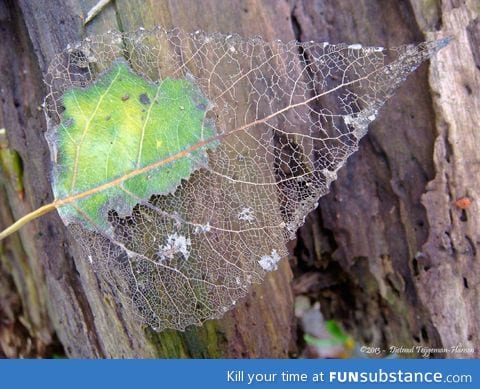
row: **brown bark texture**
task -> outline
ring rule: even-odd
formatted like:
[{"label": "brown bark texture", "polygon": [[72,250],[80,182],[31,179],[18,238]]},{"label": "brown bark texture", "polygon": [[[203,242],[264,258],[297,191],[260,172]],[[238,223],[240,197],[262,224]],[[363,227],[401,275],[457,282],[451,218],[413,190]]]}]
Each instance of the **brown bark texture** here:
[{"label": "brown bark texture", "polygon": [[339,321],[360,345],[411,347],[417,345],[440,348],[458,347],[475,349],[474,353],[451,352],[435,355],[449,357],[480,357],[480,266],[478,250],[480,239],[480,130],[480,3],[476,0],[247,0],[243,1],[227,0],[114,0],[84,27],[84,17],[97,0],[0,0],[0,125],[7,133],[1,146],[0,225],[2,229],[26,213],[53,200],[49,183],[50,159],[44,135],[46,125],[41,106],[45,90],[41,77],[53,56],[68,45],[87,36],[111,30],[129,31],[161,25],[166,28],[178,27],[187,31],[234,32],[247,37],[259,35],[266,40],[314,40],[390,47],[451,35],[455,40],[408,79],[382,111],[356,153],[347,163],[316,211],[310,215],[291,247],[292,255],[237,307],[223,318],[183,332],[167,331],[156,333],[136,322],[121,306],[78,253],[74,237],[70,236],[55,212],[42,217],[0,243],[0,357],[49,356],[62,352],[71,357],[290,357],[298,352],[293,296],[302,295],[319,302],[324,316]]}]

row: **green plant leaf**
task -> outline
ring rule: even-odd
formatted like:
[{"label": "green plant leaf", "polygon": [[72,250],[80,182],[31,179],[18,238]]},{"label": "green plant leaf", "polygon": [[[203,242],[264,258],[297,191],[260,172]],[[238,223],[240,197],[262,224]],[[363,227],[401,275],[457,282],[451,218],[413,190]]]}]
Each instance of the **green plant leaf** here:
[{"label": "green plant leaf", "polygon": [[332,337],[333,338],[343,343],[347,341],[349,339],[349,335],[346,334],[335,320],[327,320],[325,323],[325,327],[327,331]]},{"label": "green plant leaf", "polygon": [[[99,77],[96,82],[84,89],[74,88],[67,91],[62,100],[65,110],[57,130],[58,168],[54,170],[53,190],[56,198],[61,199],[94,189],[103,184],[136,172],[158,161],[162,161],[214,136],[214,130],[204,118],[209,102],[192,82],[185,79],[175,80],[168,78],[155,85],[148,82],[132,72],[125,61],[116,61],[110,70]],[[84,224],[93,223],[93,227],[108,230],[108,211],[113,209],[122,215],[130,214],[134,205],[149,198],[153,194],[161,194],[173,192],[183,179],[188,178],[200,163],[206,159],[206,146],[195,150],[164,165],[119,181],[116,185],[64,206],[59,211],[67,224],[71,221],[85,220]],[[212,148],[215,143],[211,142],[207,145]]]},{"label": "green plant leaf", "polygon": [[344,345],[343,344],[344,342],[340,339],[335,337],[324,339],[320,339],[316,337],[309,334],[304,334],[304,340],[307,345],[310,345],[322,348],[327,348]]}]

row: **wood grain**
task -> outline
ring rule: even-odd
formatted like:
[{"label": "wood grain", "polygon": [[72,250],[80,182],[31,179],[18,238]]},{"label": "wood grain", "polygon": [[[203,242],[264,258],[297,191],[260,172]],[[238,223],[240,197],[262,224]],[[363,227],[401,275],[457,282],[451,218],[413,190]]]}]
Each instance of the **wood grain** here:
[{"label": "wood grain", "polygon": [[[339,174],[330,194],[321,200],[319,209],[310,215],[292,252],[296,290],[320,302],[325,316],[342,322],[359,344],[382,346],[476,347],[476,353],[449,353],[436,356],[459,357],[479,357],[479,263],[480,219],[479,204],[480,181],[478,153],[479,146],[480,84],[480,12],[477,1],[316,0],[176,1],[116,0],[83,28],[83,18],[96,1],[1,0],[0,9],[2,40],[0,47],[0,77],[2,106],[0,126],[7,129],[10,147],[18,151],[23,161],[26,198],[21,200],[5,178],[0,202],[1,228],[22,215],[52,200],[48,179],[50,162],[44,137],[45,123],[40,107],[44,92],[42,76],[51,57],[71,42],[112,29],[127,30],[158,25],[193,30],[236,32],[246,36],[261,35],[266,39],[311,40],[393,46],[451,35],[456,40],[408,79],[384,109],[355,154]],[[286,261],[235,310],[222,319],[183,333],[168,331],[158,335],[144,328],[128,317],[107,286],[99,282],[70,237],[54,212],[25,227],[18,235],[3,242],[0,251],[0,354],[11,357],[23,355],[48,356],[61,342],[68,357],[286,357],[296,352],[290,265]],[[454,202],[467,196],[472,203],[462,210]]]}]

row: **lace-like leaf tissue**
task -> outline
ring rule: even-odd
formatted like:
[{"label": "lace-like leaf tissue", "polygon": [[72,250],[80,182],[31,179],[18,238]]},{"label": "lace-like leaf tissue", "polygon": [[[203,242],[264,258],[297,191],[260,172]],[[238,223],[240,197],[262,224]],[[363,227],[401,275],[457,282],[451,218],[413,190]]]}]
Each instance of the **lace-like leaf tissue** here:
[{"label": "lace-like leaf tissue", "polygon": [[251,284],[261,282],[267,272],[277,269],[280,259],[287,255],[285,245],[328,189],[338,170],[358,147],[358,143],[382,106],[406,76],[446,44],[445,40],[387,50],[382,48],[340,44],[266,42],[258,38],[246,39],[233,35],[194,33],[158,28],[122,34],[113,32],[88,38],[59,54],[50,65],[46,80],[49,90],[46,106],[49,128],[47,136],[53,159],[54,207],[80,243],[87,259],[102,278],[112,286],[142,321],[158,330],[169,328],[181,330],[192,324],[199,325],[208,319],[220,317],[248,292]]}]

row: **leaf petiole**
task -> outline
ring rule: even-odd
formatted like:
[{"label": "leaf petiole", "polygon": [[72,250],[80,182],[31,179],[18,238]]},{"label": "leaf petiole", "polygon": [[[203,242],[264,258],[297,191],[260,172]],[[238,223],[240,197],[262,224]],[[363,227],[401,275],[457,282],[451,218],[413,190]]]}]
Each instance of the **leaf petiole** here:
[{"label": "leaf petiole", "polygon": [[17,220],[17,221],[1,232],[0,233],[0,241],[17,231],[26,224],[36,219],[41,216],[50,212],[57,208],[57,202],[52,202],[41,207],[31,212]]}]

